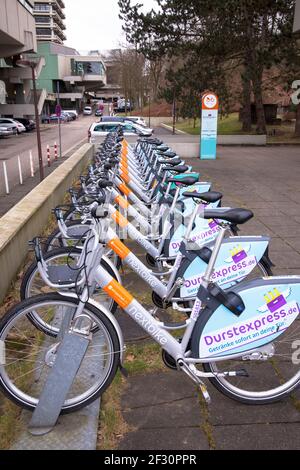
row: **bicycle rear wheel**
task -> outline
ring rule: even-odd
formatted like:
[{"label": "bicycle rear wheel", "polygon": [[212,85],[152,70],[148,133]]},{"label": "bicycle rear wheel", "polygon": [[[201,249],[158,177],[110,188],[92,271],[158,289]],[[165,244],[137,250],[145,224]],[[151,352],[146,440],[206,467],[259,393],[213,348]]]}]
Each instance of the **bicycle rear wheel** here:
[{"label": "bicycle rear wheel", "polygon": [[[203,364],[204,371],[212,373],[216,376],[209,379],[214,386],[221,392],[232,399],[248,404],[266,404],[278,401],[292,393],[300,384],[300,318],[297,318],[289,328],[271,343],[259,349],[266,353],[264,358],[254,353],[245,353],[243,357],[224,361],[207,363]],[[230,376],[220,377],[220,373],[237,371],[244,370],[247,375],[241,376]]]}]

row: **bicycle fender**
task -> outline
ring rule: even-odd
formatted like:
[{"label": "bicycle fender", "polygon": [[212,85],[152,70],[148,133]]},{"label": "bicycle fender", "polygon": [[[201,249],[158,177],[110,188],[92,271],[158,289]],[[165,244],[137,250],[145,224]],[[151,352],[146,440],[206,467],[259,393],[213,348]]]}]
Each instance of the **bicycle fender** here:
[{"label": "bicycle fender", "polygon": [[[270,241],[269,237],[250,237],[245,236],[241,237],[231,237],[224,239],[216,261],[214,271],[211,280],[224,289],[228,289],[232,286],[246,278],[264,257]],[[193,251],[187,251],[189,259],[185,259],[178,271],[178,277],[183,278],[184,283],[180,290],[180,297],[184,298],[196,296],[210,258],[209,251],[212,251],[214,243],[210,243],[204,248]]]},{"label": "bicycle fender", "polygon": [[240,296],[244,304],[245,308],[240,316],[235,315],[223,305],[212,304],[207,306],[198,317],[191,339],[191,348],[194,356],[206,362],[228,359],[241,356],[246,352],[259,348],[273,341],[278,337],[300,316],[300,276],[278,276],[265,279],[256,279],[240,285],[229,291]]},{"label": "bicycle fender", "polygon": [[[112,324],[117,334],[120,346],[120,365],[123,366],[124,360],[125,343],[122,331],[118,322],[116,319],[108,309],[94,300],[94,299],[90,298],[88,302],[88,303],[92,305],[96,308],[102,311]],[[62,291],[63,292],[59,292],[62,296],[69,297],[73,298],[78,300],[78,296],[74,293]]]}]

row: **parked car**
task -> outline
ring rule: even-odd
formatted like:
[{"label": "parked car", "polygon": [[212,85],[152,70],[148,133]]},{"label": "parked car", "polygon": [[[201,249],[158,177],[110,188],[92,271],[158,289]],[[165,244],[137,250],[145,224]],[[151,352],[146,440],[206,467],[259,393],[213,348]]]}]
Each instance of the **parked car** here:
[{"label": "parked car", "polygon": [[112,116],[102,116],[100,120],[100,122],[124,122],[125,120],[125,118],[124,117]]},{"label": "parked car", "polygon": [[95,113],[95,116],[98,117],[102,117],[103,116],[103,112],[99,109],[97,109]]},{"label": "parked car", "polygon": [[83,111],[83,114],[86,115],[91,115],[93,114],[92,109],[92,107],[88,106],[86,106]]},{"label": "parked car", "polygon": [[18,134],[17,133],[17,127],[10,124],[0,124],[0,137],[5,137]]},{"label": "parked car", "polygon": [[143,117],[133,116],[129,116],[125,117],[126,122],[127,121],[131,121],[137,124],[142,126],[147,127],[147,125]]},{"label": "parked car", "polygon": [[70,121],[72,121],[76,120],[76,115],[73,113],[67,111],[63,111],[63,114],[66,114],[70,119]]},{"label": "parked car", "polygon": [[17,133],[20,134],[27,131],[23,124],[14,119],[8,118],[0,118],[0,125],[3,124],[12,124],[17,127]]},{"label": "parked car", "polygon": [[64,113],[73,114],[75,117],[76,120],[79,116],[78,112],[76,111],[78,110],[65,110],[61,111]]},{"label": "parked car", "polygon": [[127,123],[115,121],[113,122],[103,122],[93,123],[90,128],[88,134],[89,139],[91,143],[95,143],[98,137],[106,136],[108,133],[113,132],[120,126],[122,127],[125,136],[139,136],[150,137],[154,131],[152,129],[144,128],[133,123]]},{"label": "parked car", "polygon": [[[61,113],[60,120],[63,122],[67,122],[71,121],[71,117],[64,113]],[[51,114],[49,118],[50,123],[51,122],[54,122],[59,120],[59,116],[56,114]]]},{"label": "parked car", "polygon": [[17,121],[24,125],[26,132],[29,132],[35,129],[35,122],[33,120],[24,118],[16,118]]},{"label": "parked car", "polygon": [[47,115],[45,114],[41,116],[41,121],[43,124],[48,123],[50,123],[50,115]]}]

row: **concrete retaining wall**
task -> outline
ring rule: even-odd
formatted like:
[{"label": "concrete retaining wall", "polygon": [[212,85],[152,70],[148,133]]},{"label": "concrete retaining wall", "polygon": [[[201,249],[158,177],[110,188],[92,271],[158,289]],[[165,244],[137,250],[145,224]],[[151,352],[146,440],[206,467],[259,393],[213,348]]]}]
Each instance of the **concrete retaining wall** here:
[{"label": "concrete retaining wall", "polygon": [[[163,141],[172,148],[172,150],[182,157],[185,158],[198,158],[200,154],[200,138],[192,136],[183,135],[179,136],[180,135],[172,136],[165,135],[161,137]],[[259,136],[253,135],[245,136],[231,135],[225,136],[218,136],[218,145],[227,146],[266,146],[266,136]]]},{"label": "concrete retaining wall", "polygon": [[66,190],[71,186],[73,181],[82,171],[92,157],[94,149],[93,145],[85,144],[23,199],[0,219],[0,271],[1,275],[0,288],[0,301],[2,301],[8,290],[28,252],[28,241],[41,233],[45,227],[53,207],[62,203]]},{"label": "concrete retaining wall", "polygon": [[[171,117],[151,117],[150,122],[151,128],[159,126],[163,123],[171,123],[173,122],[173,118]],[[144,120],[146,121],[147,127],[149,123],[149,118],[146,116],[145,115]]]}]

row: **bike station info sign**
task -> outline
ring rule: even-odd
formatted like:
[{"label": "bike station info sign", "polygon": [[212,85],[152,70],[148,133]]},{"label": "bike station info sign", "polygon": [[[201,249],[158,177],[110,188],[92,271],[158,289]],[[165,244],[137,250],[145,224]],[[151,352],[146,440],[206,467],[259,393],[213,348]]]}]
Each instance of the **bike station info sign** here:
[{"label": "bike station info sign", "polygon": [[201,138],[200,159],[216,159],[217,149],[217,136],[218,116],[219,102],[218,97],[213,93],[209,92],[203,95],[202,102],[202,111],[201,134]]}]

